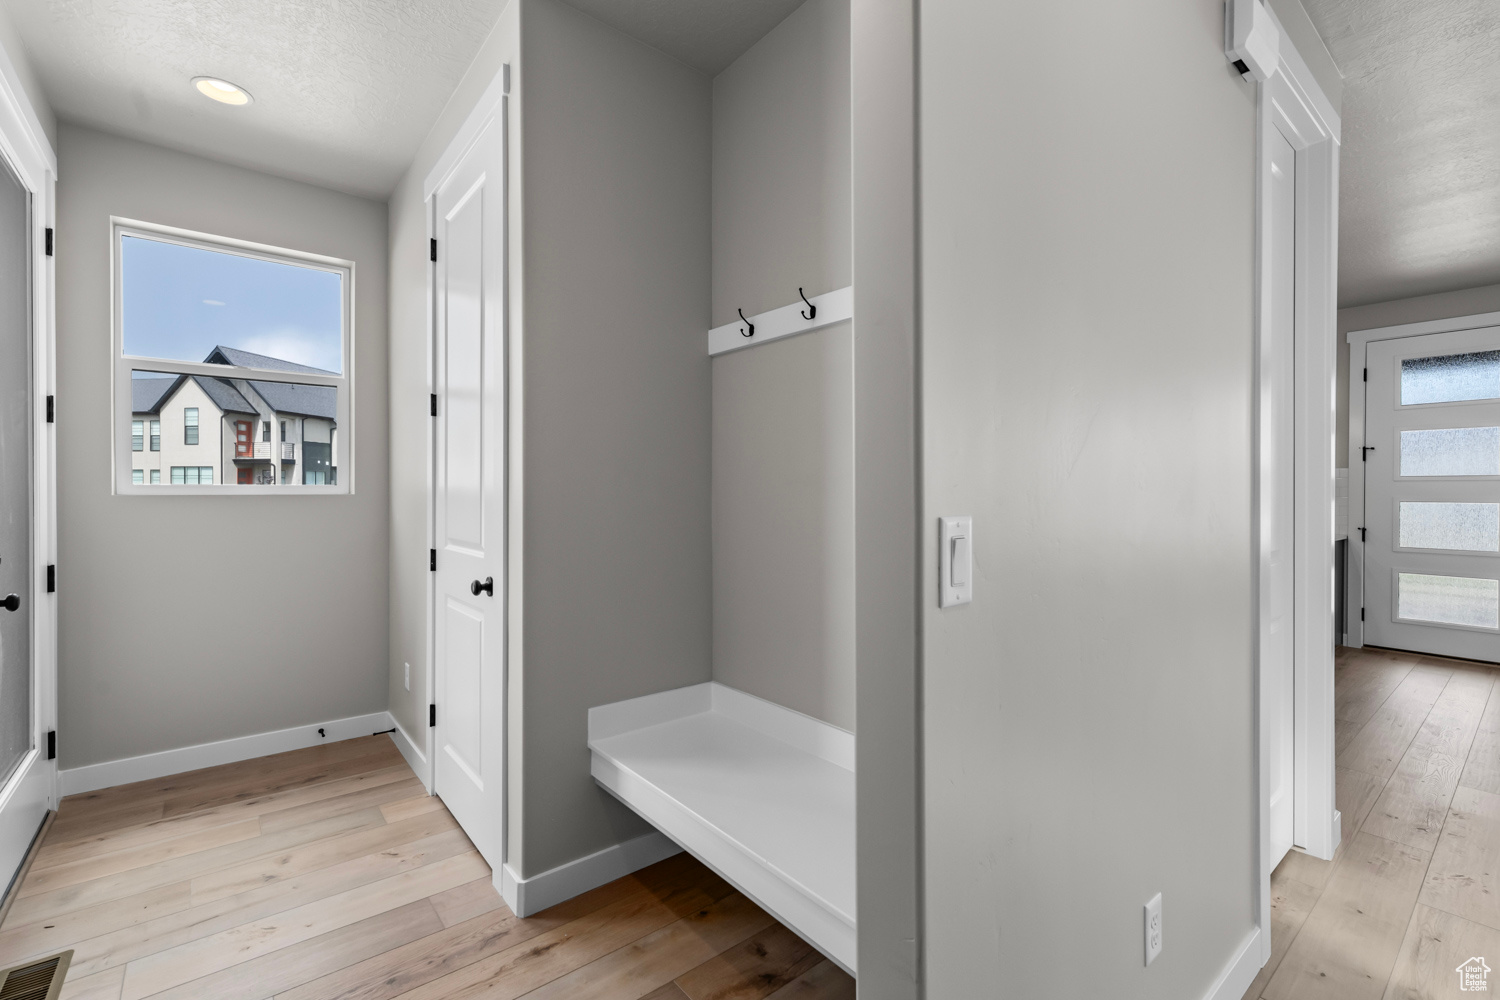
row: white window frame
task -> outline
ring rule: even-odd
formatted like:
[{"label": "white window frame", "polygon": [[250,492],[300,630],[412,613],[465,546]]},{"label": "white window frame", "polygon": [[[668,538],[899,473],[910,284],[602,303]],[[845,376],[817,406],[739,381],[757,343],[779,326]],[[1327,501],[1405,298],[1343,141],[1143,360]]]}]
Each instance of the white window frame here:
[{"label": "white window frame", "polygon": [[[114,370],[111,401],[115,433],[112,479],[115,495],[223,494],[228,495],[352,495],[355,491],[354,447],[355,369],[355,265],[352,261],[112,216],[112,325],[111,348]],[[342,275],[342,374],[322,375],[177,361],[126,355],[123,346],[123,322],[122,239],[127,235],[185,246],[332,272]],[[251,378],[262,381],[334,386],[339,390],[336,412],[337,430],[333,435],[338,482],[334,485],[276,484],[238,484],[223,475],[223,460],[212,463],[218,470],[213,485],[136,485],[131,482],[131,374],[133,370],[224,378]],[[205,431],[200,421],[200,442]],[[220,434],[216,426],[210,434]]]}]

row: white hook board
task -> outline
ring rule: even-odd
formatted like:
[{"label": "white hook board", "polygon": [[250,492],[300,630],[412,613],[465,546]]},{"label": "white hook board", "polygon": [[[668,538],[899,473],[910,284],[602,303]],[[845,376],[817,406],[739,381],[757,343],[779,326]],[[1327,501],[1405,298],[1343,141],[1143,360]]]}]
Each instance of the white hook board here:
[{"label": "white hook board", "polygon": [[766,342],[815,330],[836,323],[852,319],[853,311],[852,285],[810,297],[808,301],[817,309],[812,320],[803,318],[808,305],[801,301],[748,317],[749,323],[754,325],[754,336],[745,336],[746,324],[738,320],[708,331],[708,352],[711,356],[757,346]]}]

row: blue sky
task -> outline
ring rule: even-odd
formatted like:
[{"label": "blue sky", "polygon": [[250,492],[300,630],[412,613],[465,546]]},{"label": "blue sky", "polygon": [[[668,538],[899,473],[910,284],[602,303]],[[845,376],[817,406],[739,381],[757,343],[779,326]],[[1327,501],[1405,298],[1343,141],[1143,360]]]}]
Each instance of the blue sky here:
[{"label": "blue sky", "polygon": [[216,345],[239,348],[334,372],[341,372],[341,274],[130,236],[122,237],[123,338],[125,354],[184,361],[202,361]]}]

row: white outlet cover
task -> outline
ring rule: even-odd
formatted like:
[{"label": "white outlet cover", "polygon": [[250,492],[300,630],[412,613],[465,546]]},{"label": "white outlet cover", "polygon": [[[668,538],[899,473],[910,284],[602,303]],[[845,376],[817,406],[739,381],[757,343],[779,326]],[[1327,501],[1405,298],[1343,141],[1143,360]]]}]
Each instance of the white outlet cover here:
[{"label": "white outlet cover", "polygon": [[1144,910],[1145,964],[1149,966],[1162,951],[1162,897],[1159,892],[1145,905]]}]

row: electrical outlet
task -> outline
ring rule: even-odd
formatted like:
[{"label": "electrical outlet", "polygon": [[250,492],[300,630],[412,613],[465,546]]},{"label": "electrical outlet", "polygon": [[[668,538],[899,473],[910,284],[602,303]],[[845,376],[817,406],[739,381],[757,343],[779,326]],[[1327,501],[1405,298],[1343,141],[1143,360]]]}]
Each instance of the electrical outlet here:
[{"label": "electrical outlet", "polygon": [[404,663],[404,686],[406,691],[410,691],[410,663]]},{"label": "electrical outlet", "polygon": [[1162,898],[1159,892],[1144,906],[1145,964],[1149,966],[1160,953],[1162,949]]}]

